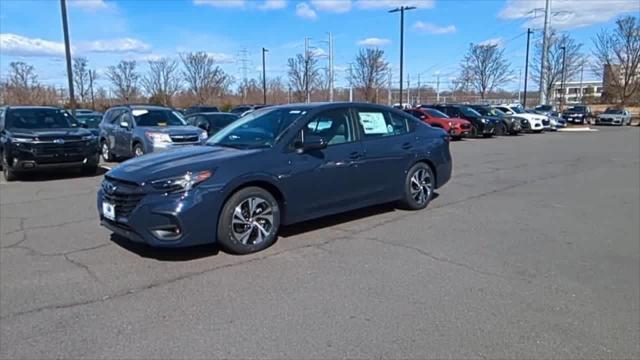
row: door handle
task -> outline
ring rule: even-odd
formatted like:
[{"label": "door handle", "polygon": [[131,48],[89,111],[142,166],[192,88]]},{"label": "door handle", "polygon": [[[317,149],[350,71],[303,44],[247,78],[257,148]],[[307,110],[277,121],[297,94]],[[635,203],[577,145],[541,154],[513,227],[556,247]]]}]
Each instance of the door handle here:
[{"label": "door handle", "polygon": [[353,160],[356,160],[361,158],[362,157],[362,153],[358,152],[352,152],[351,154],[350,152],[349,158]]},{"label": "door handle", "polygon": [[403,150],[408,150],[412,148],[414,146],[410,143],[409,142],[402,144],[401,147]]}]

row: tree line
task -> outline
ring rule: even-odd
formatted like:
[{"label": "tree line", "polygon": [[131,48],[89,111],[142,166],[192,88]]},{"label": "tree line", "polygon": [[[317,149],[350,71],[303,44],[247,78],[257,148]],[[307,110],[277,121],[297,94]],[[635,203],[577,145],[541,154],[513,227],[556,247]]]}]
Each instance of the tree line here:
[{"label": "tree line", "polygon": [[[196,104],[260,103],[262,99],[262,78],[243,80],[236,89],[232,89],[235,79],[222,69],[214,57],[205,52],[181,53],[177,59],[164,57],[147,61],[146,70],[136,61],[124,60],[107,68],[102,75],[109,84],[109,90],[102,87],[95,89],[94,84],[100,77],[95,69],[91,69],[86,58],[81,57],[73,59],[73,80],[79,103],[96,107],[109,107],[105,102],[147,102],[168,106],[184,107]],[[616,100],[622,104],[640,102],[640,22],[637,17],[627,16],[617,20],[615,28],[610,30],[604,29],[593,38],[592,61],[582,50],[583,44],[578,43],[568,34],[551,30],[548,35],[548,56],[542,81],[544,91],[552,97],[552,90],[562,77],[564,55],[564,80],[574,80],[588,70],[600,78],[607,78],[606,100]],[[503,92],[501,88],[515,80],[512,66],[504,49],[497,44],[477,44],[471,43],[459,66],[459,75],[454,82],[453,92],[478,94],[481,99],[486,99],[488,95]],[[316,101],[327,101],[332,76],[327,68],[320,67],[318,54],[308,51],[288,59],[286,79],[275,77],[268,79],[267,86],[268,102],[273,103]],[[355,100],[370,102],[386,102],[380,91],[389,87],[390,66],[382,49],[361,49],[356,55],[347,73],[347,79]],[[9,74],[0,85],[0,102],[10,104],[53,104],[62,97],[57,90],[40,84],[33,66],[22,62],[12,62],[9,66]],[[530,66],[531,78],[536,84],[540,83],[542,46],[539,42],[535,44]],[[344,88],[336,90],[336,100],[347,100],[349,95]]]}]

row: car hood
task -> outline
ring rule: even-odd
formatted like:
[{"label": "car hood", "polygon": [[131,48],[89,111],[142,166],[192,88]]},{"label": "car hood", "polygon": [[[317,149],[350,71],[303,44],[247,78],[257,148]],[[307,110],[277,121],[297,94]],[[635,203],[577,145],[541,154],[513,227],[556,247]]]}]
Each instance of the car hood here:
[{"label": "car hood", "polygon": [[235,161],[241,158],[249,156],[258,152],[265,151],[265,149],[247,150],[243,150],[214,146],[188,146],[183,148],[177,149],[171,151],[148,154],[140,157],[131,159],[121,164],[110,171],[106,175],[113,178],[133,182],[140,184],[153,180],[182,175],[189,171],[194,172],[206,170],[213,170],[228,161]]},{"label": "car hood", "polygon": [[183,135],[198,134],[204,131],[200,128],[193,126],[189,125],[187,126],[158,126],[150,127],[140,126],[139,128],[144,131],[147,131],[160,133],[164,133],[172,135]]},{"label": "car hood", "polygon": [[89,130],[82,128],[71,128],[49,129],[28,129],[14,128],[9,130],[13,136],[22,137],[32,138],[44,141],[58,139],[76,139],[92,134]]}]

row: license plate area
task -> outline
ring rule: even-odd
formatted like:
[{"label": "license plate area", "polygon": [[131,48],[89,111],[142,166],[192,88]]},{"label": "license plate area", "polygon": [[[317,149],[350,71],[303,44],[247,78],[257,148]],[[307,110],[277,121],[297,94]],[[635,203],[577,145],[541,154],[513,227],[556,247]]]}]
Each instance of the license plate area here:
[{"label": "license plate area", "polygon": [[107,202],[103,202],[102,204],[102,208],[103,216],[107,219],[114,221],[115,221],[116,217],[115,205],[112,204]]}]

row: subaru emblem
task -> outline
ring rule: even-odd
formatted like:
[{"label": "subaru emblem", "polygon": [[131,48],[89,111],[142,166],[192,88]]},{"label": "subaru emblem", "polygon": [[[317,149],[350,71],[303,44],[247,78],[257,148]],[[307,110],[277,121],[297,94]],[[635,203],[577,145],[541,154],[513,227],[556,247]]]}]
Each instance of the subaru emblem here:
[{"label": "subaru emblem", "polygon": [[53,142],[55,144],[64,144],[65,142],[65,140],[63,139],[54,139]]},{"label": "subaru emblem", "polygon": [[104,187],[105,191],[109,194],[113,194],[116,191],[117,187],[117,186],[109,182],[106,182]]}]

